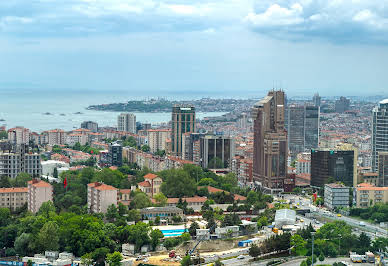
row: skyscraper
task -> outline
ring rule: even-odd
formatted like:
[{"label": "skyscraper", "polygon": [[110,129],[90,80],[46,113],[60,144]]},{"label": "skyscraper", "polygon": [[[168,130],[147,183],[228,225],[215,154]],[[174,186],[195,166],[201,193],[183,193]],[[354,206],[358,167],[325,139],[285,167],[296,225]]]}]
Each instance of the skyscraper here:
[{"label": "skyscraper", "polygon": [[288,133],[289,149],[291,154],[294,158],[298,153],[306,151],[312,148],[317,148],[319,143],[319,107],[314,106],[290,105],[288,108]]},{"label": "skyscraper", "polygon": [[378,166],[378,152],[388,152],[388,99],[379,102],[379,105],[373,109],[372,130],[372,168],[374,172],[377,172]]},{"label": "skyscraper", "polygon": [[321,103],[321,98],[317,92],[316,94],[314,94],[313,98],[313,102],[314,106],[319,107],[320,107]]},{"label": "skyscraper", "polygon": [[335,105],[335,112],[338,113],[342,113],[348,110],[349,110],[350,104],[350,100],[346,98],[341,96],[339,100],[336,100]]},{"label": "skyscraper", "polygon": [[121,113],[118,117],[118,131],[122,131],[129,132],[131,133],[136,134],[136,117],[134,114],[128,113]]},{"label": "skyscraper", "polygon": [[172,109],[172,139],[171,138],[172,144],[172,154],[181,158],[182,154],[182,138],[184,133],[191,132],[195,132],[196,125],[195,118],[195,107],[190,105],[174,105]]},{"label": "skyscraper", "polygon": [[388,152],[378,152],[378,186],[384,187],[388,187]]},{"label": "skyscraper", "polygon": [[206,135],[200,138],[200,158],[201,166],[205,168],[227,168],[231,162],[235,152],[234,142],[234,138],[218,135]]},{"label": "skyscraper", "polygon": [[258,182],[261,187],[272,192],[283,190],[283,182],[286,177],[287,171],[287,133],[284,127],[284,92],[271,90],[265,98],[256,103],[252,109],[252,116],[254,124],[254,144],[253,167],[253,177],[255,182]]}]

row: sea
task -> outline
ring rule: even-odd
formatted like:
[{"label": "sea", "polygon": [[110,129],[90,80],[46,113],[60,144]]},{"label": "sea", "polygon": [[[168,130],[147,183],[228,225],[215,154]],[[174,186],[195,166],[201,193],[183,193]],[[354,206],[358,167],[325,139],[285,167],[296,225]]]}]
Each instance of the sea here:
[{"label": "sea", "polygon": [[[91,105],[124,102],[131,100],[144,100],[152,98],[164,98],[171,99],[172,95],[159,95],[156,93],[143,95],[139,92],[127,91],[103,91],[81,90],[30,90],[26,89],[0,90],[0,126],[4,125],[8,128],[19,126],[23,126],[31,130],[39,133],[46,130],[60,128],[68,131],[79,127],[83,121],[95,121],[101,126],[117,126],[117,117],[120,112],[114,112],[87,110],[86,108]],[[135,112],[137,121],[144,123],[150,123],[154,125],[170,122],[171,118],[171,113],[141,113]],[[197,112],[196,116],[200,119],[210,116],[221,116],[225,112],[207,112],[205,113]],[[188,99],[187,94],[180,99]],[[179,97],[174,97],[174,100],[179,100]],[[50,115],[44,114],[49,112]]]}]

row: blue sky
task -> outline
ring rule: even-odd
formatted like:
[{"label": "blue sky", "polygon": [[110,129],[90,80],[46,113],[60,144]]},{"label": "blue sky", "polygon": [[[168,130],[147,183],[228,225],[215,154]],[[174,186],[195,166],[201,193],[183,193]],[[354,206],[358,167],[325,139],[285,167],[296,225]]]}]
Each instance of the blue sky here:
[{"label": "blue sky", "polygon": [[352,95],[387,94],[388,76],[386,72],[388,65],[388,0],[281,0],[277,1],[259,0],[77,0],[0,0],[0,90],[19,89],[69,89],[131,91],[137,94],[147,91],[160,95],[182,91],[216,95],[251,95],[257,92],[261,94],[274,86],[284,88],[289,95],[313,95],[316,90],[322,95]]}]

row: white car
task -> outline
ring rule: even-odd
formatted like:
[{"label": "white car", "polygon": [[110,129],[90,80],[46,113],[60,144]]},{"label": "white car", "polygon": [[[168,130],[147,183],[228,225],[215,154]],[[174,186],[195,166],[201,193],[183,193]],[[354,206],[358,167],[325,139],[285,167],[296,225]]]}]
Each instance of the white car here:
[{"label": "white car", "polygon": [[236,258],[241,260],[246,258],[244,257],[246,256],[241,255],[240,255]]}]

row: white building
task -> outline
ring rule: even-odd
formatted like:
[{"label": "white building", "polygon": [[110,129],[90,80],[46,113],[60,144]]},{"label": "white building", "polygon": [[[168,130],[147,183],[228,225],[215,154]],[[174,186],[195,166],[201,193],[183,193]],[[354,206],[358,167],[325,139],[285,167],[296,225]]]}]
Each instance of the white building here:
[{"label": "white building", "polygon": [[159,150],[166,150],[166,140],[171,138],[171,130],[167,129],[150,129],[152,130],[147,130],[147,132],[148,144],[150,148],[150,152],[154,153],[158,151]]},{"label": "white building", "polygon": [[49,161],[43,161],[41,162],[42,166],[42,175],[49,176],[53,176],[54,170],[56,167],[58,171],[58,174],[69,169],[69,164],[65,162],[61,161],[51,160],[47,160]]},{"label": "white building", "polygon": [[347,187],[341,184],[335,183],[331,183],[333,184],[326,184],[324,190],[324,205],[329,209],[333,209],[337,207],[349,207],[349,187]]},{"label": "white building", "polygon": [[40,155],[36,153],[31,154],[27,153],[23,148],[15,152],[0,152],[0,176],[7,176],[11,178],[15,178],[19,174],[23,172],[29,174],[34,177],[39,177],[42,173],[42,169]]},{"label": "white building", "polygon": [[53,129],[55,130],[51,130],[43,132],[43,134],[47,135],[47,141],[49,145],[64,145],[65,143],[65,131],[60,129]]},{"label": "white building", "polygon": [[30,130],[26,128],[22,127],[17,127],[8,130],[8,141],[9,141],[14,144],[20,145],[21,144],[28,144],[30,139]]},{"label": "white building", "polygon": [[109,206],[113,204],[113,205],[117,206],[118,202],[117,203],[118,195],[118,190],[112,186],[99,182],[96,182],[88,184],[88,197],[87,201],[88,205],[88,210],[92,213],[106,213]]},{"label": "white building", "polygon": [[36,213],[44,202],[52,201],[53,199],[52,195],[53,193],[53,188],[50,184],[39,179],[34,179],[28,182],[28,210],[32,212],[32,213]]},{"label": "white building", "polygon": [[118,128],[117,126],[118,131],[122,131],[129,132],[135,134],[136,134],[136,117],[134,114],[128,113],[121,113],[118,117]]},{"label": "white building", "polygon": [[299,159],[298,159],[295,164],[296,170],[296,174],[302,174],[304,173],[311,174],[311,160]]},{"label": "white building", "polygon": [[28,188],[24,187],[18,187],[14,188],[0,188],[0,208],[8,208],[12,210],[13,211],[21,207],[25,204],[27,203],[28,197]]}]

